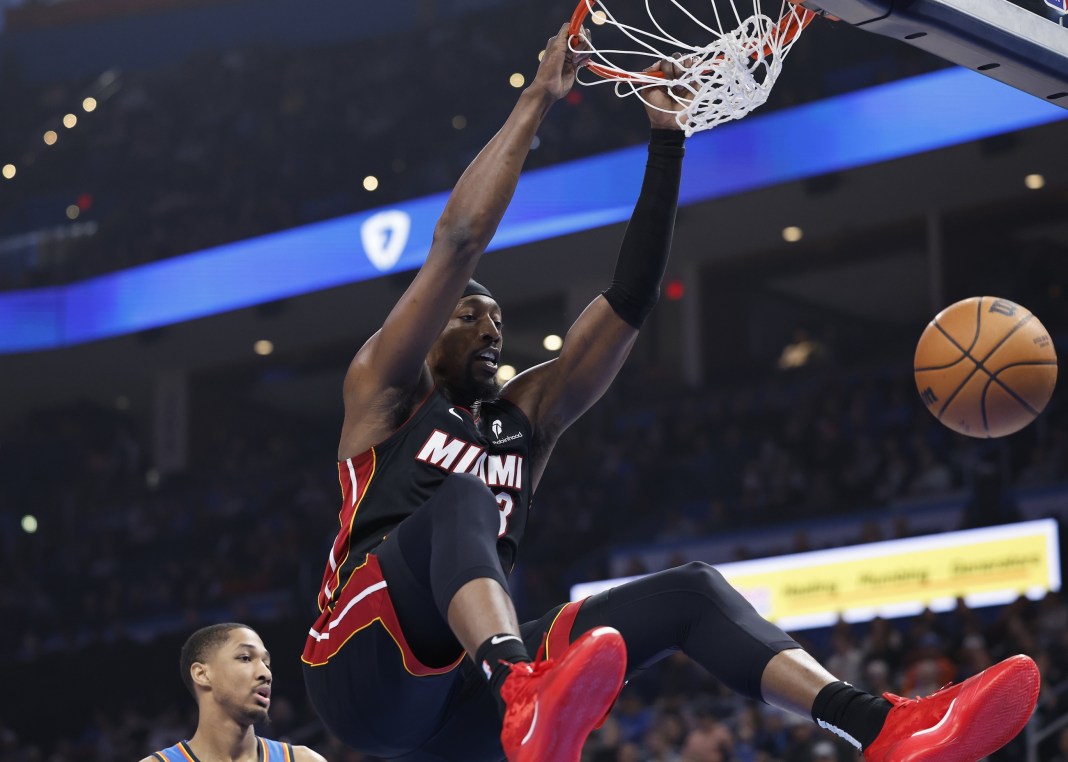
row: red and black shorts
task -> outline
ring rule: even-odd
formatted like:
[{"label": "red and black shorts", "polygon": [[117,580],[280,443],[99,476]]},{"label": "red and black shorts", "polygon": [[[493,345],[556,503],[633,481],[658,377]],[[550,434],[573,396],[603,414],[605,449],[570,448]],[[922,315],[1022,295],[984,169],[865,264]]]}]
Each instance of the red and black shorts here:
[{"label": "red and black shorts", "polygon": [[[462,652],[452,663],[436,666],[424,665],[413,653],[401,629],[378,559],[369,554],[364,563],[353,572],[332,608],[323,612],[310,632],[303,654],[305,680],[311,700],[327,728],[347,745],[374,756],[417,762],[460,760],[467,762],[498,761],[505,758],[499,742],[500,722],[497,705],[482,674]],[[581,603],[573,603],[558,607],[539,619],[522,625],[521,631],[531,655],[545,645],[547,658],[563,653],[571,639],[571,629]]]}]

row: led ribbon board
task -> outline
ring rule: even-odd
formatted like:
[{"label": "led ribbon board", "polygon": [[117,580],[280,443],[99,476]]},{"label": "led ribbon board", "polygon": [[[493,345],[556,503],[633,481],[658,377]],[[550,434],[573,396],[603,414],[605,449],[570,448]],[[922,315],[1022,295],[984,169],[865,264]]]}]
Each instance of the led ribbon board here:
[{"label": "led ribbon board", "polygon": [[[927,609],[937,612],[954,610],[960,598],[971,608],[1009,604],[1022,595],[1035,600],[1061,587],[1056,521],[1048,518],[1024,523],[867,544],[715,566],[754,606],[761,615],[788,631],[830,626],[839,620],[856,622],[916,615]],[[573,585],[570,598],[577,601],[635,578],[631,577]]]},{"label": "led ribbon board", "polygon": [[[417,268],[425,258],[447,194],[435,194],[390,208],[355,214],[140,266],[65,286],[10,292],[0,295],[0,354],[53,349],[127,334]],[[686,205],[812,176],[893,159],[1068,118],[1068,111],[965,69],[948,69],[722,126],[688,140],[688,167],[715,167],[715,171],[684,172],[680,200]],[[636,147],[525,173],[490,250],[505,248],[624,221],[629,217],[644,169],[644,147]],[[795,141],[781,139],[785,135],[818,135],[818,150],[798,150]]]}]

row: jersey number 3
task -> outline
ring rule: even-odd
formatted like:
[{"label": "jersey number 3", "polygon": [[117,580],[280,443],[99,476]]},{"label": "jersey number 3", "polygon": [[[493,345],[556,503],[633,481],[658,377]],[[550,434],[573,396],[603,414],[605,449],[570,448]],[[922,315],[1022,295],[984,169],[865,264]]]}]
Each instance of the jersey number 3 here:
[{"label": "jersey number 3", "polygon": [[501,492],[496,494],[496,499],[500,512],[500,526],[498,538],[502,537],[506,534],[508,526],[508,520],[513,511],[514,505],[513,498],[507,493]]}]

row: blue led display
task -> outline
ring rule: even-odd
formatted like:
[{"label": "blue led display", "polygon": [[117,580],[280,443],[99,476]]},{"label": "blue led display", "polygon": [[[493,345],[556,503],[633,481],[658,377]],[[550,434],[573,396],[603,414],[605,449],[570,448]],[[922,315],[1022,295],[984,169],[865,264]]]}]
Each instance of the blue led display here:
[{"label": "blue led display", "polygon": [[[397,205],[234,243],[58,287],[11,292],[0,295],[0,354],[50,349],[126,334],[415,268],[423,262],[447,194],[437,194]],[[689,139],[687,165],[715,167],[715,172],[685,172],[680,202],[690,204],[834,171],[875,163],[1068,118],[1068,111],[968,70],[953,68],[725,125]],[[524,173],[513,201],[489,250],[504,248],[627,220],[643,173],[645,147],[636,147]],[[794,136],[818,135],[819,150],[805,150]]]}]

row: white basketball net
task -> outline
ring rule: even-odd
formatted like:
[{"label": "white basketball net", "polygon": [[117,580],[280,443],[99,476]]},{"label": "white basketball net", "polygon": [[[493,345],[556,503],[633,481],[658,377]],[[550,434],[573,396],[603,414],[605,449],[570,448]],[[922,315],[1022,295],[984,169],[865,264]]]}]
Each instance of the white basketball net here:
[{"label": "white basketball net", "polygon": [[[648,31],[619,21],[601,0],[584,0],[590,14],[585,21],[613,26],[635,44],[634,48],[596,49],[596,41],[590,42],[593,68],[600,76],[585,74],[578,79],[583,86],[613,82],[617,96],[635,95],[651,107],[675,115],[676,120],[687,135],[745,116],[766,101],[781,71],[783,60],[812,14],[800,6],[781,0],[778,20],[762,12],[759,0],[700,0],[711,6],[712,11],[699,18],[678,0],[644,0],[645,9],[655,31]],[[664,7],[668,1],[699,27],[711,34],[711,41],[703,46],[685,42],[667,31],[652,8],[654,1]],[[682,74],[672,79],[651,76],[639,70],[656,62],[673,57]],[[665,86],[668,94],[684,108],[679,113],[651,104],[644,91]],[[645,62],[643,66],[624,68],[614,60],[620,56],[637,57]],[[731,12],[721,13],[720,7],[729,3]],[[743,18],[739,4],[752,14]]]}]

